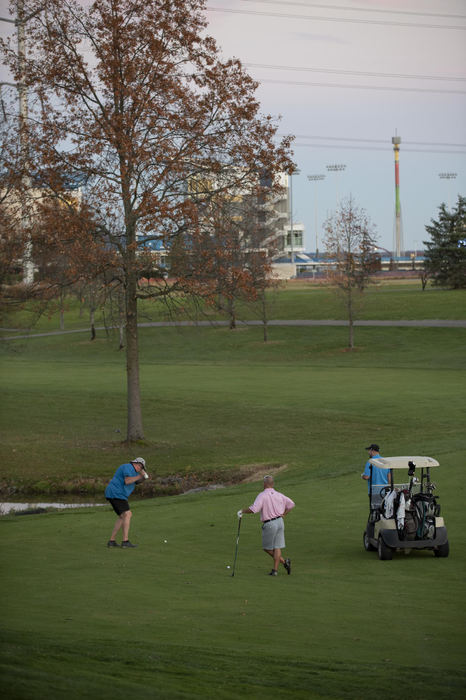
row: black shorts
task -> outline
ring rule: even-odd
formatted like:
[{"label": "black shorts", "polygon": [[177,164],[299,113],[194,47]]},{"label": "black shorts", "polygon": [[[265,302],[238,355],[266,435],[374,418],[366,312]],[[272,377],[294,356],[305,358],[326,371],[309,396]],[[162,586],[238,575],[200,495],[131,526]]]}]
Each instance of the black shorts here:
[{"label": "black shorts", "polygon": [[108,498],[105,500],[108,500],[117,515],[120,515],[125,512],[131,510],[128,502],[126,499]]}]

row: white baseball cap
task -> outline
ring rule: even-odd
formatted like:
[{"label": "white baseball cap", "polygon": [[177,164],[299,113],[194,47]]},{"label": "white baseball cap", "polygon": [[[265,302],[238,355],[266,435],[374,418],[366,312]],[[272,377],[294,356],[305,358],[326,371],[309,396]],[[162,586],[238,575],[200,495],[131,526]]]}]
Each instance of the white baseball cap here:
[{"label": "white baseball cap", "polygon": [[144,468],[146,463],[143,457],[138,457],[132,460],[133,465],[135,463],[140,463],[143,467]]}]

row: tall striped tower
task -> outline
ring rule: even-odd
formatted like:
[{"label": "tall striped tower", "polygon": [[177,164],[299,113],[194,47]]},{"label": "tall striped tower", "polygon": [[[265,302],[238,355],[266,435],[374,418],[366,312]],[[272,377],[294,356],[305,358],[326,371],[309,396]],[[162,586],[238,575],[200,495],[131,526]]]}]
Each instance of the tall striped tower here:
[{"label": "tall striped tower", "polygon": [[403,239],[401,214],[400,193],[399,162],[399,157],[401,138],[396,135],[392,138],[393,149],[394,147],[395,163],[395,217],[394,254],[395,258],[399,258],[401,256],[403,245]]}]

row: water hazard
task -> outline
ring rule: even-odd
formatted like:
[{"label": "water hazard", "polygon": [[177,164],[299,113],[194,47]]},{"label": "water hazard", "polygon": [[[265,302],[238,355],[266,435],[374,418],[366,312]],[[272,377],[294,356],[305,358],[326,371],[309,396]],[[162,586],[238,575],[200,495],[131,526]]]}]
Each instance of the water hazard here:
[{"label": "water hazard", "polygon": [[108,505],[104,503],[79,503],[49,502],[0,502],[0,515],[7,515],[11,513],[21,513],[25,514],[30,511],[32,513],[44,511],[51,508],[56,509],[81,508],[101,506]]}]

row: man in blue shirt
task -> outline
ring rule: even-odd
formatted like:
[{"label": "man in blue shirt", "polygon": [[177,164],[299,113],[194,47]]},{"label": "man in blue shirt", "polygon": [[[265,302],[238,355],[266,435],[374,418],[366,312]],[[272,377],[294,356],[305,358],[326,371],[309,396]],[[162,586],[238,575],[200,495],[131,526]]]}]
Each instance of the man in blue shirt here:
[{"label": "man in blue shirt", "polygon": [[117,547],[120,545],[114,540],[121,527],[123,531],[123,538],[121,547],[126,548],[133,548],[137,546],[131,543],[128,538],[130,524],[132,513],[129,506],[128,499],[135,487],[135,484],[150,478],[145,470],[145,460],[141,457],[137,457],[132,462],[121,465],[116,471],[106,488],[105,493],[106,498],[112,506],[118,517],[107,545],[109,547]]},{"label": "man in blue shirt", "polygon": [[[391,482],[390,470],[372,466],[372,482],[373,494],[379,494],[380,490],[383,486],[389,485]],[[366,463],[362,476],[363,479],[368,481],[368,490],[370,494],[370,487],[371,465],[369,460],[374,458],[380,457],[379,450],[379,446],[373,443],[364,449],[368,450],[369,459]]]}]

